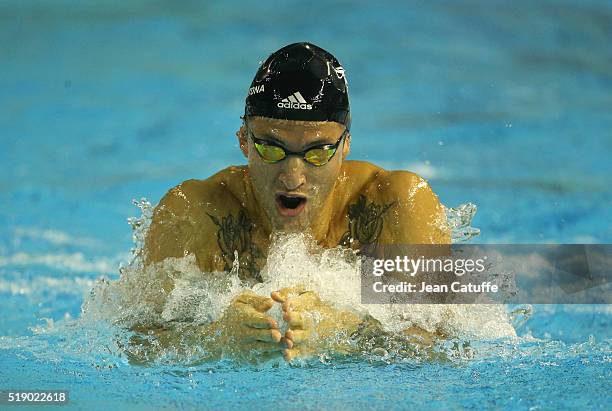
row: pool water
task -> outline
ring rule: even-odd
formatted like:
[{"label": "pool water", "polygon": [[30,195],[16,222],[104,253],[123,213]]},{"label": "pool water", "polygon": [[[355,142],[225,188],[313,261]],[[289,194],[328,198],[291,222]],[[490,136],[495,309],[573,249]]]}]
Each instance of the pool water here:
[{"label": "pool water", "polygon": [[612,3],[604,1],[515,2],[466,0],[411,3],[286,2],[128,2],[122,5],[71,1],[4,1],[0,6],[0,163],[0,389],[68,389],[73,409],[107,409],[114,406],[141,409],[245,408],[332,409],[608,409],[611,398],[611,308],[606,305],[539,305],[518,307],[527,312],[490,325],[491,330],[513,325],[519,338],[483,337],[466,339],[438,348],[447,354],[444,362],[365,355],[348,358],[322,357],[290,366],[282,362],[251,366],[226,361],[200,364],[162,361],[145,366],[131,365],[114,342],[126,337],[94,308],[81,312],[100,276],[115,281],[129,260],[133,233],[125,219],[141,214],[131,201],[145,197],[155,203],[169,188],[188,178],[205,178],[228,164],[244,164],[234,136],[248,86],[260,60],[291,41],[310,41],[332,51],[344,65],[349,81],[353,114],[351,158],[370,161],[390,169],[407,169],[425,176],[446,207],[472,202],[479,208],[471,224],[481,230],[474,243],[611,243],[612,159]]}]

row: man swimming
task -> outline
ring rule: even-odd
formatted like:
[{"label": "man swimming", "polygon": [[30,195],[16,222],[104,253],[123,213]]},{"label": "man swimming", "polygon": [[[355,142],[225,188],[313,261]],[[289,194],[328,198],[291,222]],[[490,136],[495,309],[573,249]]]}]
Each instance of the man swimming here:
[{"label": "man swimming", "polygon": [[[346,160],[351,144],[351,119],[346,73],[336,58],[326,51],[310,43],[295,43],[284,47],[271,55],[259,68],[248,91],[242,126],[237,133],[240,149],[249,162],[247,166],[231,166],[204,180],[188,180],[173,188],[162,198],[155,210],[145,246],[146,264],[153,264],[169,257],[182,257],[193,253],[202,272],[230,271],[237,257],[240,278],[251,284],[262,280],[260,276],[273,233],[307,232],[321,247],[343,246],[353,248],[371,244],[450,244],[450,237],[443,208],[425,180],[409,171],[388,171],[367,162]],[[281,351],[288,360],[307,351],[315,332],[319,339],[334,331],[343,330],[350,334],[361,321],[356,314],[335,310],[311,291],[298,288],[275,291],[270,297],[246,292],[235,299],[213,329],[226,344],[272,352]],[[266,314],[275,302],[281,303],[289,330],[282,336],[277,322]],[[307,313],[314,310],[324,319],[315,325]]]}]

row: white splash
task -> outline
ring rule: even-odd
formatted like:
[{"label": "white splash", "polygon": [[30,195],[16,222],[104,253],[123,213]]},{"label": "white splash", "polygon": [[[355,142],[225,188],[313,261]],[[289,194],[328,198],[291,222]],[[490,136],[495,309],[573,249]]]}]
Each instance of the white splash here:
[{"label": "white splash", "polygon": [[[505,307],[501,305],[453,305],[361,304],[360,260],[353,251],[340,248],[328,249],[317,248],[311,239],[300,233],[277,238],[270,247],[266,266],[262,270],[263,282],[252,286],[251,290],[261,295],[267,295],[282,288],[300,285],[317,292],[323,300],[341,309],[352,310],[361,315],[368,314],[380,321],[386,331],[397,332],[412,326],[417,326],[431,332],[440,332],[453,337],[491,339],[516,336]],[[143,241],[150,222],[152,206],[144,199],[135,203],[142,211],[142,217],[129,220],[134,230],[135,247],[132,261],[121,270],[121,277],[118,281],[99,280],[83,307],[83,317],[102,318],[123,324],[147,323],[152,324],[166,324],[174,321],[204,323],[218,319],[233,297],[250,287],[239,281],[235,270],[229,273],[205,273],[200,271],[192,254],[182,258],[168,258],[162,262],[144,267],[140,258]],[[469,204],[447,210],[451,224],[460,233],[453,238],[466,240],[479,232],[469,226],[476,207]]]}]

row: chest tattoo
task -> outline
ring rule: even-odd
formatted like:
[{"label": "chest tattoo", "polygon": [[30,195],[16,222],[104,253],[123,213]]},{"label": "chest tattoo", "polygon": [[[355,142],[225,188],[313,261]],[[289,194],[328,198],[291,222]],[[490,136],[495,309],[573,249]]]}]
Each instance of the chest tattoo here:
[{"label": "chest tattoo", "polygon": [[254,226],[244,211],[245,210],[241,210],[236,218],[233,214],[219,218],[207,213],[214,223],[218,228],[217,235],[217,240],[225,265],[224,270],[230,271],[233,265],[236,253],[238,254],[239,270],[239,278],[243,280],[254,279],[260,282],[262,281],[259,264],[257,260],[264,257],[260,249],[253,243],[251,233]]},{"label": "chest tattoo", "polygon": [[350,247],[355,246],[354,241],[359,242],[356,245],[376,244],[383,228],[383,216],[396,202],[380,205],[373,202],[368,202],[364,195],[360,195],[357,201],[353,204],[349,205],[348,212],[349,223],[348,224],[348,229],[341,238],[340,245]]}]

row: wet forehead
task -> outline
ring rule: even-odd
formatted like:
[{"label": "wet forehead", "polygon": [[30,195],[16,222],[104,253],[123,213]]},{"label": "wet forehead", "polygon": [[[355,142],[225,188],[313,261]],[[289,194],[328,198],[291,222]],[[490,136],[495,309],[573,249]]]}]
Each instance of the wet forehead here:
[{"label": "wet forehead", "polygon": [[248,121],[249,126],[255,135],[259,138],[264,138],[278,141],[285,144],[288,148],[298,148],[315,143],[327,143],[331,144],[335,143],[342,133],[345,127],[337,122],[301,121],[276,119],[261,117],[251,117]]}]

